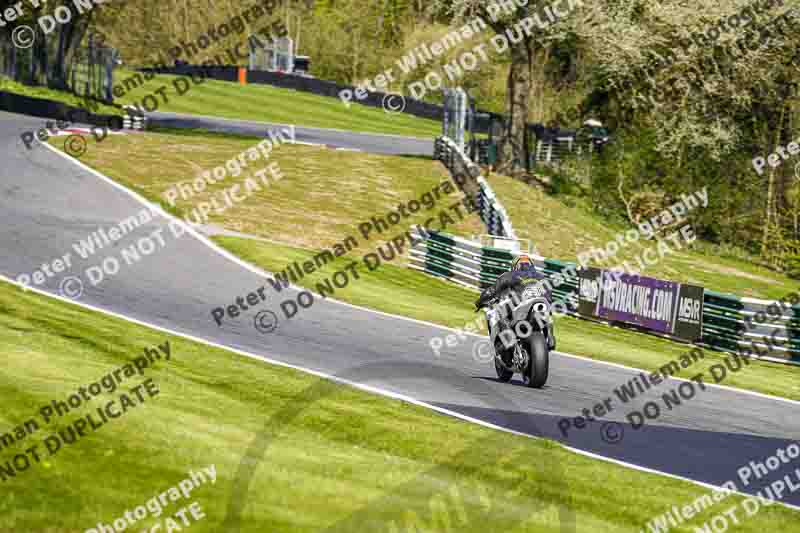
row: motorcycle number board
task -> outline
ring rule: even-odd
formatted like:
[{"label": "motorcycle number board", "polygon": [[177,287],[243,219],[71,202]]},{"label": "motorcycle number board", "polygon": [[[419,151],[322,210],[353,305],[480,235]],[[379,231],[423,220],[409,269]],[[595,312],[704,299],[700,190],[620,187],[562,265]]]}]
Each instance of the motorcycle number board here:
[{"label": "motorcycle number board", "polygon": [[642,276],[614,272],[588,267],[580,270],[579,279],[579,313],[587,317],[632,324],[692,342],[699,340],[702,334],[702,315],[704,288],[696,286]]}]

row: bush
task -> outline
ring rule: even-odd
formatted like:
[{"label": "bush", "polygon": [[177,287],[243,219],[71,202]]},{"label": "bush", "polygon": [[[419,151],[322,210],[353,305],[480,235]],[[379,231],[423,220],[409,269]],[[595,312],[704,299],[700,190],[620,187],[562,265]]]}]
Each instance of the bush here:
[{"label": "bush", "polygon": [[800,252],[795,251],[795,252],[785,255],[783,259],[784,268],[787,275],[791,278],[800,280]]}]

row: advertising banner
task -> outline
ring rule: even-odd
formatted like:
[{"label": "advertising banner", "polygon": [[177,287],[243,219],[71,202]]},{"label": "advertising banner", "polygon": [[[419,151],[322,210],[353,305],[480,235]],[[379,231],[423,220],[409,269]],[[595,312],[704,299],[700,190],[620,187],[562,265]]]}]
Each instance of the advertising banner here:
[{"label": "advertising banner", "polygon": [[701,338],[702,322],[702,312],[704,289],[701,287],[647,277],[608,271],[589,267],[580,270],[579,313],[587,317],[633,324],[654,331],[670,335],[692,342]]}]

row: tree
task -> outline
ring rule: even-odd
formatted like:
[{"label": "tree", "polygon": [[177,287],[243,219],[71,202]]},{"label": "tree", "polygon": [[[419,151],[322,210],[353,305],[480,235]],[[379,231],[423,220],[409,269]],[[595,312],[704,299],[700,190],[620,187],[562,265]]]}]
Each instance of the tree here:
[{"label": "tree", "polygon": [[530,104],[534,90],[543,84],[534,84],[537,75],[542,82],[546,76],[544,67],[547,62],[571,61],[571,58],[550,53],[552,48],[573,38],[567,20],[580,16],[575,12],[584,5],[582,0],[564,0],[555,3],[538,0],[531,0],[526,2],[473,0],[434,0],[432,8],[450,13],[455,24],[461,24],[479,17],[487,24],[500,42],[507,43],[507,47],[500,46],[496,48],[510,62],[506,81],[505,112],[507,119],[498,154],[499,169],[508,171],[525,166],[531,147],[527,146],[526,124],[529,118]]},{"label": "tree", "polygon": [[[647,2],[636,0],[618,0],[614,2],[586,4],[591,26],[572,18],[573,29],[583,49],[594,94],[602,94],[608,103],[605,112],[616,129],[635,133],[640,140],[655,144],[646,148],[641,144],[637,155],[641,157],[646,150],[658,153],[638,168],[638,174],[626,176],[626,187],[641,190],[658,188],[676,191],[713,184],[720,203],[732,201],[729,220],[754,212],[750,223],[724,224],[709,222],[727,232],[730,239],[759,251],[763,258],[777,258],[781,251],[776,239],[792,222],[785,193],[791,188],[792,164],[755,174],[750,159],[766,155],[794,140],[797,111],[797,83],[800,61],[796,46],[800,35],[800,17],[784,15],[800,7],[798,0],[744,4],[730,0],[714,0]],[[642,134],[646,131],[656,132],[655,138]]]},{"label": "tree", "polygon": [[[3,28],[9,37],[15,29],[24,24],[34,29],[34,41],[28,52],[21,48],[17,50],[17,58],[29,52],[32,61],[29,69],[17,69],[18,81],[31,82],[57,89],[66,90],[68,86],[68,70],[91,22],[94,10],[85,10],[82,14],[72,1],[60,0],[54,2],[24,3],[23,11],[24,15]],[[61,12],[61,21],[66,18],[63,14],[69,10],[69,20],[62,23],[53,17],[57,9]],[[7,0],[1,3],[0,12],[12,6],[15,2]],[[45,33],[42,24],[50,31]]]}]

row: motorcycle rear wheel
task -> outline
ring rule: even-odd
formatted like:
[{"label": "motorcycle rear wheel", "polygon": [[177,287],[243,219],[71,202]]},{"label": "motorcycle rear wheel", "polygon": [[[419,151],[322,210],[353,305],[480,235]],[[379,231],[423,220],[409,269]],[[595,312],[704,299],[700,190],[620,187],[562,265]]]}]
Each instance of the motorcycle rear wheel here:
[{"label": "motorcycle rear wheel", "polygon": [[544,386],[547,381],[549,373],[549,351],[543,335],[540,331],[531,334],[528,340],[528,353],[530,358],[529,363],[523,376],[523,381],[525,385],[534,388],[540,388]]}]

